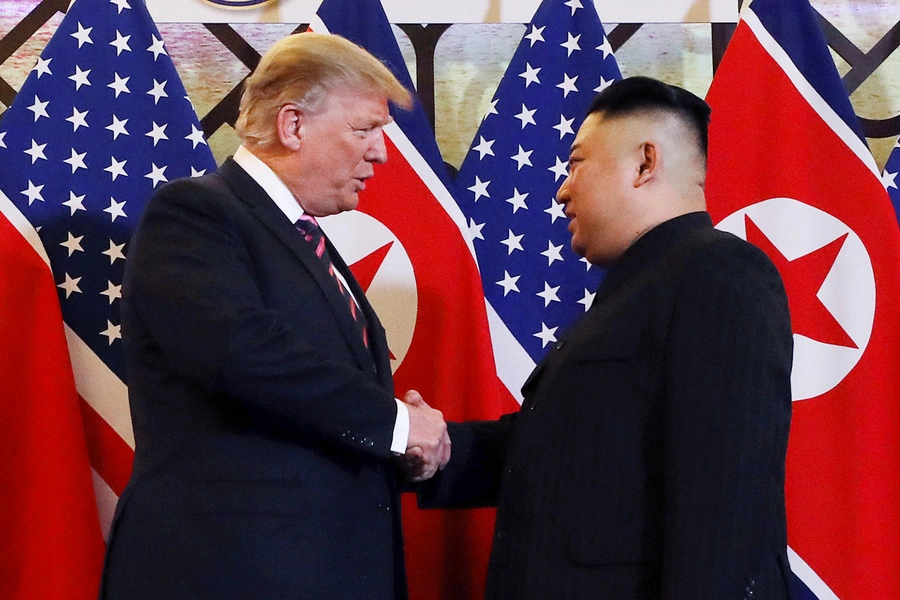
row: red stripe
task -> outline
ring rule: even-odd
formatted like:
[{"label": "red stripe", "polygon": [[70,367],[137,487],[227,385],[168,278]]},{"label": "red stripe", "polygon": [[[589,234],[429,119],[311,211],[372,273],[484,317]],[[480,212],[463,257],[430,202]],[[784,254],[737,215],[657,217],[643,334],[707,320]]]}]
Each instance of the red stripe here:
[{"label": "red stripe", "polygon": [[84,399],[79,396],[81,409],[91,466],[113,491],[117,496],[121,495],[131,475],[134,453],[130,447],[100,415]]}]

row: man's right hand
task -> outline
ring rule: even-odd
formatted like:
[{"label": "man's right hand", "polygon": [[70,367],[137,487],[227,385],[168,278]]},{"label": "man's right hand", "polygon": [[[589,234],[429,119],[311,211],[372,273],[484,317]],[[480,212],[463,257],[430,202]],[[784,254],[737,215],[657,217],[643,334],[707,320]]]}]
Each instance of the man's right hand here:
[{"label": "man's right hand", "polygon": [[410,427],[407,450],[400,461],[409,479],[414,482],[424,481],[432,477],[438,469],[443,468],[450,459],[450,440],[442,413],[428,406],[417,391],[411,390],[406,393],[403,400],[409,410]]}]

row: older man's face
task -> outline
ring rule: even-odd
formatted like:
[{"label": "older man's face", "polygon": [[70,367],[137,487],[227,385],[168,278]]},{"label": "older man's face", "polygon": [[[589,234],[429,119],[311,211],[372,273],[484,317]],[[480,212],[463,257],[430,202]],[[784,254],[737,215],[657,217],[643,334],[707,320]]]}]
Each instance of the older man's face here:
[{"label": "older man's face", "polygon": [[373,176],[375,163],[381,164],[387,160],[383,129],[391,120],[386,99],[376,94],[343,94],[331,93],[323,100],[323,107],[318,113],[305,115],[301,125],[301,145],[295,156],[292,190],[306,212],[315,216],[324,216],[355,209],[358,203],[358,192],[365,188],[365,181]]}]

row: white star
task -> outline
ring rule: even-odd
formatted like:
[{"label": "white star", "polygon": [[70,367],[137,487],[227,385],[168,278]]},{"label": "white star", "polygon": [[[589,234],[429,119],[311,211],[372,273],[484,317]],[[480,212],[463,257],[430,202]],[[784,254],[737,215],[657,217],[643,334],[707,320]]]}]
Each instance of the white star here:
[{"label": "white star", "polygon": [[545,26],[538,28],[536,25],[532,24],[532,30],[524,37],[530,41],[530,47],[533,47],[535,43],[539,41],[544,42],[545,41],[542,35],[545,28]]},{"label": "white star", "polygon": [[525,87],[527,88],[531,83],[535,83],[540,84],[540,81],[538,77],[538,73],[540,72],[541,68],[534,68],[528,63],[526,63],[526,70],[522,73],[518,75],[525,80]]},{"label": "white star", "polygon": [[71,166],[73,175],[79,168],[87,169],[84,159],[86,156],[87,152],[79,154],[72,147],[70,158],[66,159],[63,161]]},{"label": "white star", "polygon": [[551,287],[545,281],[545,286],[543,291],[535,294],[543,299],[545,303],[545,308],[549,305],[551,301],[560,302],[557,293],[561,286]]},{"label": "white star", "polygon": [[81,48],[84,43],[94,44],[90,37],[90,32],[92,31],[92,27],[84,29],[80,22],[77,22],[78,31],[70,35],[78,40],[78,48]]},{"label": "white star", "polygon": [[575,119],[565,119],[564,115],[560,115],[560,123],[552,128],[559,131],[560,137],[561,141],[565,135],[570,134],[574,135],[574,131],[572,127]]},{"label": "white star", "polygon": [[533,117],[536,111],[536,109],[529,110],[523,102],[521,112],[514,117],[518,119],[522,122],[522,129],[524,129],[527,124],[537,125]]},{"label": "white star", "polygon": [[613,54],[613,50],[609,41],[608,37],[604,36],[602,44],[595,49],[602,51],[604,60],[608,57]]},{"label": "white star", "polygon": [[521,170],[522,167],[526,165],[529,166],[533,166],[530,160],[530,157],[534,150],[525,151],[519,144],[517,153],[509,158],[517,162],[517,170]]},{"label": "white star", "polygon": [[199,171],[195,169],[192,165],[191,168],[191,173],[190,177],[192,178],[199,177],[205,174],[206,170],[206,169],[199,170]]},{"label": "white star", "polygon": [[561,255],[561,251],[564,245],[554,246],[551,241],[548,241],[548,249],[540,254],[548,258],[548,266],[552,265],[554,261],[564,261]]},{"label": "white star", "polygon": [[41,194],[44,185],[35,186],[30,179],[28,181],[28,188],[20,193],[24,194],[28,199],[28,205],[30,206],[36,200],[43,202],[45,201]]},{"label": "white star", "polygon": [[127,84],[130,78],[130,77],[121,78],[117,73],[114,73],[114,81],[106,86],[115,91],[115,97],[117,98],[122,93],[130,93],[130,91],[127,87]]},{"label": "white star", "polygon": [[124,169],[124,167],[128,160],[118,161],[113,157],[111,156],[111,165],[103,170],[110,173],[114,182],[119,175],[124,176],[128,176]]},{"label": "white star", "polygon": [[557,156],[556,160],[556,164],[552,167],[548,168],[548,170],[554,173],[555,177],[554,181],[558,181],[560,177],[568,177],[567,167],[567,163],[560,160]]},{"label": "white star", "polygon": [[49,114],[47,113],[46,109],[49,104],[49,101],[40,102],[39,96],[35,95],[34,100],[34,104],[26,108],[34,113],[34,121],[37,122],[40,117],[44,117],[49,118]]},{"label": "white star", "polygon": [[152,122],[152,127],[151,131],[145,134],[147,137],[151,137],[153,140],[153,146],[155,147],[160,140],[167,140],[169,139],[165,133],[165,130],[168,124],[158,125],[154,122]]},{"label": "white star", "polygon": [[562,89],[564,93],[564,98],[566,98],[570,92],[578,92],[577,88],[575,85],[578,76],[571,78],[566,74],[564,74],[564,80],[559,84],[555,87]]},{"label": "white star", "polygon": [[583,6],[580,0],[570,0],[564,3],[565,5],[571,7],[572,11],[571,15],[574,16],[576,10],[583,7]]},{"label": "white star", "polygon": [[165,177],[164,172],[167,166],[157,167],[155,163],[151,163],[152,167],[151,172],[145,175],[145,178],[151,179],[153,183],[153,189],[161,182],[168,182],[168,179]]},{"label": "white star", "polygon": [[32,139],[32,145],[30,149],[23,152],[29,154],[32,158],[32,164],[35,164],[38,159],[48,160],[44,153],[44,149],[48,144],[37,144],[35,140]]},{"label": "white star", "polygon": [[586,271],[589,271],[592,265],[591,264],[586,257],[581,257],[580,262],[584,263],[586,266]]},{"label": "white star", "polygon": [[506,297],[510,291],[520,292],[520,291],[517,285],[520,276],[516,276],[514,277],[510,276],[508,272],[504,270],[504,279],[500,281],[496,282],[496,284],[504,288],[504,297]]},{"label": "white star", "polygon": [[482,182],[479,177],[476,176],[474,185],[466,189],[472,191],[475,195],[475,203],[483,196],[489,198],[490,198],[487,188],[491,181],[486,181]]},{"label": "white star", "polygon": [[32,71],[37,72],[37,78],[40,79],[43,74],[53,75],[50,70],[49,65],[53,58],[44,59],[39,57]]},{"label": "white star", "polygon": [[69,258],[76,251],[82,252],[84,251],[80,243],[84,236],[75,237],[68,231],[67,236],[68,239],[64,242],[60,243],[60,246],[67,248]]},{"label": "white star", "polygon": [[89,112],[87,111],[81,112],[76,109],[78,108],[73,107],[73,113],[71,117],[66,118],[66,121],[72,123],[73,127],[73,132],[77,131],[79,127],[89,127],[87,123],[85,118]]},{"label": "white star", "polygon": [[112,123],[105,128],[113,133],[113,139],[116,140],[119,135],[130,135],[125,128],[128,120],[129,119],[119,120],[114,114],[112,118],[113,119]]},{"label": "white star", "polygon": [[184,138],[193,142],[192,148],[196,148],[198,144],[202,144],[207,145],[207,143],[203,136],[203,131],[196,128],[194,124],[191,124],[192,133]]},{"label": "white star", "polygon": [[154,34],[152,37],[153,43],[147,50],[154,54],[154,62],[160,54],[167,55],[162,39],[158,39]]},{"label": "white star", "polygon": [[76,65],[75,69],[75,73],[68,78],[74,82],[76,86],[76,91],[79,90],[82,85],[90,86],[91,85],[88,79],[88,75],[90,74],[91,70],[83,70]]},{"label": "white star", "polygon": [[110,206],[103,210],[111,215],[111,220],[113,223],[118,216],[128,218],[124,211],[124,206],[126,203],[126,201],[119,202],[115,201],[115,199],[111,197],[110,200]]},{"label": "white star", "polygon": [[110,3],[116,5],[118,8],[118,13],[116,14],[121,14],[123,9],[131,9],[130,5],[128,4],[128,0],[110,0]]},{"label": "white star", "polygon": [[478,145],[473,147],[472,150],[479,152],[479,160],[483,159],[485,155],[495,156],[491,146],[494,144],[495,140],[488,141],[482,136],[480,136],[480,140]]},{"label": "white star", "polygon": [[601,92],[614,83],[615,79],[607,80],[601,76],[600,81],[598,87],[594,88],[593,92],[599,93]]},{"label": "white star", "polygon": [[554,199],[551,199],[549,208],[543,211],[551,216],[551,223],[555,223],[558,218],[566,218],[564,211],[564,206],[558,202]]},{"label": "white star", "polygon": [[518,209],[522,208],[527,210],[527,206],[525,201],[529,193],[522,194],[518,192],[517,188],[514,188],[514,193],[513,197],[507,199],[506,202],[510,203],[513,207],[513,214],[515,214]]},{"label": "white star", "polygon": [[124,51],[131,51],[131,48],[128,46],[128,42],[131,36],[131,35],[126,36],[122,36],[120,32],[117,29],[116,34],[116,39],[109,44],[115,47],[117,51],[117,57]]},{"label": "white star", "polygon": [[71,278],[68,273],[65,273],[65,281],[57,286],[58,287],[65,290],[67,300],[72,293],[81,293],[81,291],[78,284],[79,284],[81,277]]},{"label": "white star", "polygon": [[896,177],[898,174],[898,172],[890,173],[885,170],[882,176],[882,180],[884,185],[886,189],[892,189],[890,188],[898,189],[896,182]]},{"label": "white star", "polygon": [[5,132],[0,132],[0,148],[7,148],[4,139],[7,133],[7,132],[3,131]]},{"label": "white star", "polygon": [[524,251],[524,250],[521,244],[521,241],[525,234],[521,234],[517,236],[509,229],[508,238],[500,242],[503,244],[508,246],[508,255],[511,255],[514,250]]},{"label": "white star", "polygon": [[557,341],[555,334],[558,328],[559,327],[549,328],[542,322],[542,328],[541,332],[535,333],[533,337],[537,337],[542,340],[542,347],[546,347],[547,344],[552,343]]},{"label": "white star", "polygon": [[85,195],[77,196],[70,190],[70,196],[69,200],[62,203],[65,207],[66,206],[70,208],[70,216],[76,214],[74,213],[78,210],[86,211],[83,205]]},{"label": "white star", "polygon": [[584,290],[584,297],[577,302],[583,305],[586,313],[592,304],[597,293],[592,293],[585,289]]},{"label": "white star", "polygon": [[112,345],[113,341],[117,339],[121,339],[121,335],[120,331],[121,327],[120,325],[114,325],[108,320],[107,329],[101,332],[101,335],[107,336],[109,345]]},{"label": "white star", "polygon": [[581,34],[577,36],[573,37],[571,33],[567,33],[567,42],[560,44],[560,46],[567,49],[567,56],[571,56],[572,52],[577,50],[581,50],[578,41],[580,40]]},{"label": "white star", "polygon": [[146,93],[154,97],[154,105],[156,105],[158,101],[161,97],[168,97],[167,93],[163,90],[168,81],[157,82],[154,78],[153,83],[153,88]]},{"label": "white star", "polygon": [[468,227],[470,238],[473,240],[477,239],[484,240],[483,236],[482,231],[486,223],[477,224],[474,219],[470,218]]},{"label": "white star", "polygon": [[114,264],[117,259],[125,260],[125,256],[123,253],[125,243],[118,245],[114,244],[112,240],[110,240],[110,244],[108,250],[102,252],[102,254],[107,255],[110,259],[110,264]]},{"label": "white star", "polygon": [[105,295],[108,297],[110,306],[116,299],[121,299],[121,285],[113,285],[111,281],[108,281],[108,286],[107,290],[100,292],[101,295]]},{"label": "white star", "polygon": [[492,114],[498,114],[496,108],[497,102],[498,104],[498,99],[493,99],[490,103],[483,117],[482,116],[482,121]]}]

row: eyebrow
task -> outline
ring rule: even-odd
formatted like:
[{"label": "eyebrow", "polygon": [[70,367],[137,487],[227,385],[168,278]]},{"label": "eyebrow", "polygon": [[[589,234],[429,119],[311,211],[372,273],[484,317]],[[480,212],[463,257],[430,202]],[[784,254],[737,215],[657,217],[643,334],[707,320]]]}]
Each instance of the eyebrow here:
[{"label": "eyebrow", "polygon": [[571,157],[572,153],[573,153],[580,148],[581,144],[578,142],[574,143],[573,144],[570,148],[569,156]]}]

